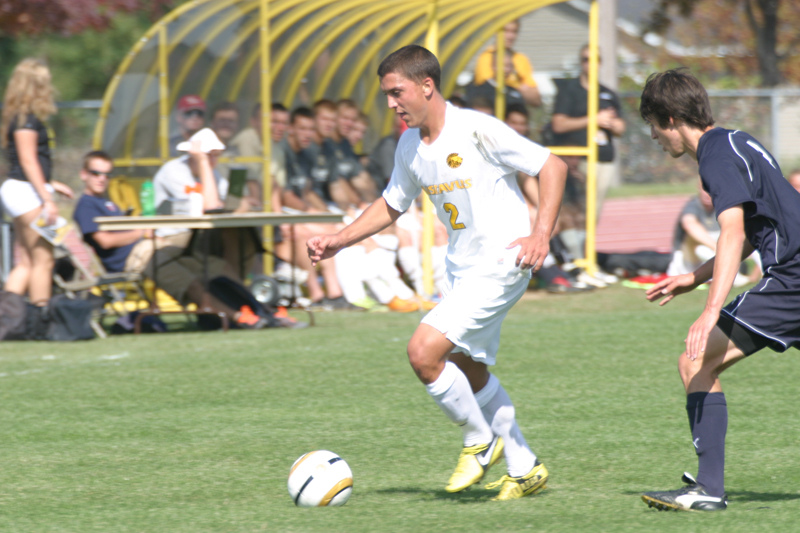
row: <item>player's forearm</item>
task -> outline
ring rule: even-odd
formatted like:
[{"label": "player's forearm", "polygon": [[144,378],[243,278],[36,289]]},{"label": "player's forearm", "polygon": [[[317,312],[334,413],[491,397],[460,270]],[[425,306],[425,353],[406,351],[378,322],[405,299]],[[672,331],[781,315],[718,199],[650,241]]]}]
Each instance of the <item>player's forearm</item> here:
[{"label": "player's forearm", "polygon": [[533,232],[545,234],[549,238],[554,229],[562,202],[567,175],[567,166],[562,159],[554,155],[550,154],[545,164],[538,175],[539,187],[539,199],[538,212]]},{"label": "player's forearm", "polygon": [[199,162],[199,176],[202,187],[203,205],[204,210],[216,209],[221,207],[221,203],[218,192],[216,182],[214,178],[213,170],[207,159],[205,159]]},{"label": "player's forearm", "polygon": [[717,312],[722,308],[733,284],[734,279],[739,269],[744,247],[744,234],[737,231],[722,231],[718,242],[717,251],[713,267],[713,276],[706,305],[707,309]]}]

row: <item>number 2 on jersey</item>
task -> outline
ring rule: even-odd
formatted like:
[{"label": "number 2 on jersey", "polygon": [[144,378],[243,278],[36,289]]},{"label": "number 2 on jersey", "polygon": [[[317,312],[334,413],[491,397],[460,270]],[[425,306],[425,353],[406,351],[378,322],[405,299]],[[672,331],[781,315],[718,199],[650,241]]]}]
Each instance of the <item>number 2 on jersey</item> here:
[{"label": "number 2 on jersey", "polygon": [[459,213],[457,207],[451,203],[443,203],[443,209],[450,214],[450,222],[451,226],[454,230],[458,230],[465,229],[466,226],[462,223],[456,221]]}]

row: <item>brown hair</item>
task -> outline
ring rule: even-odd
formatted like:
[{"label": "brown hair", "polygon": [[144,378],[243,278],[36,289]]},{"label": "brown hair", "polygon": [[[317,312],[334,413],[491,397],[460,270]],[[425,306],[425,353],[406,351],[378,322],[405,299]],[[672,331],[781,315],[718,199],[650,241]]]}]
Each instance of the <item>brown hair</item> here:
[{"label": "brown hair", "polygon": [[57,110],[54,100],[55,91],[52,85],[50,70],[43,61],[33,58],[27,58],[20,62],[13,71],[4,95],[2,118],[0,122],[0,146],[6,147],[8,142],[7,135],[8,129],[15,117],[18,122],[23,122],[28,114],[34,114],[39,120],[44,121]]},{"label": "brown hair", "polygon": [[88,171],[89,167],[89,162],[94,159],[99,159],[111,163],[113,166],[113,160],[110,155],[106,152],[101,150],[94,150],[89,152],[83,156],[83,169]]},{"label": "brown hair", "polygon": [[318,114],[320,110],[327,110],[335,113],[337,112],[337,108],[336,104],[332,101],[327,99],[322,99],[315,102],[312,107],[313,111],[314,117]]},{"label": "brown hair", "polygon": [[680,68],[658,73],[654,73],[649,76],[643,89],[639,111],[643,119],[648,122],[655,122],[659,127],[664,128],[668,126],[670,118],[681,121],[688,125],[703,130],[715,123],[712,114],[707,92],[701,83],[685,68]]},{"label": "brown hair", "polygon": [[390,73],[396,73],[420,85],[426,78],[431,78],[437,91],[440,91],[441,68],[436,56],[424,47],[417,45],[408,45],[399,49],[388,56],[379,64],[377,75],[381,78]]}]

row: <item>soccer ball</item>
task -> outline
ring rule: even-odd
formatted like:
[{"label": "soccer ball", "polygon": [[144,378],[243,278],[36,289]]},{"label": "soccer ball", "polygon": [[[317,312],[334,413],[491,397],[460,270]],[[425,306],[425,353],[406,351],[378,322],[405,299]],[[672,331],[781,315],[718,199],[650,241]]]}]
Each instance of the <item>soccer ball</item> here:
[{"label": "soccer ball", "polygon": [[346,461],[333,452],[322,450],[317,450],[305,454],[296,460],[290,470],[288,481],[288,491],[296,506],[304,507],[341,506],[347,502],[352,491],[353,480],[351,471]]}]

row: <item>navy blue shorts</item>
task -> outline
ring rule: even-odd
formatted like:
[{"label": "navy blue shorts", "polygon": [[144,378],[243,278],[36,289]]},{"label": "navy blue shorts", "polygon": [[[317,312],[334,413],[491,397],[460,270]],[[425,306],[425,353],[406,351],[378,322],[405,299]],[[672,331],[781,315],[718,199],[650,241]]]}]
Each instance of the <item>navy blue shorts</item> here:
[{"label": "navy blue shorts", "polygon": [[754,287],[738,296],[721,311],[718,326],[745,355],[749,355],[763,348],[768,347],[777,352],[784,352],[790,347],[800,347],[800,258],[795,257],[792,261],[771,267],[768,274]]}]

